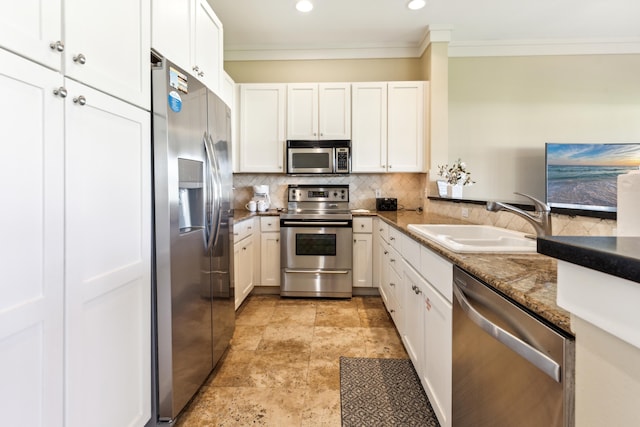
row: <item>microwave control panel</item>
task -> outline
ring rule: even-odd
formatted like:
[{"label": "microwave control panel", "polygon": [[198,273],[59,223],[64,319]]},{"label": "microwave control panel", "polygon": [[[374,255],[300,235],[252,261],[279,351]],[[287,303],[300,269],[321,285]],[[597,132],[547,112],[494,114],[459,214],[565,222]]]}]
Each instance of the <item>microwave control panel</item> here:
[{"label": "microwave control panel", "polygon": [[349,173],[349,148],[336,148],[336,158],[335,173]]}]

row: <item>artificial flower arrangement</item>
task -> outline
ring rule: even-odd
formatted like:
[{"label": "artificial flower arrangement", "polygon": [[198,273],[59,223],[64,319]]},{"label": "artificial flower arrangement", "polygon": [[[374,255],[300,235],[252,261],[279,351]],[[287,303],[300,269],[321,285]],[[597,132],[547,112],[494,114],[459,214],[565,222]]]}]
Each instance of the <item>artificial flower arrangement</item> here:
[{"label": "artificial flower arrangement", "polygon": [[445,179],[446,183],[452,185],[456,185],[469,186],[475,183],[471,178],[471,173],[466,169],[466,165],[459,157],[450,168],[448,164],[446,165],[438,165],[439,172],[438,174]]}]

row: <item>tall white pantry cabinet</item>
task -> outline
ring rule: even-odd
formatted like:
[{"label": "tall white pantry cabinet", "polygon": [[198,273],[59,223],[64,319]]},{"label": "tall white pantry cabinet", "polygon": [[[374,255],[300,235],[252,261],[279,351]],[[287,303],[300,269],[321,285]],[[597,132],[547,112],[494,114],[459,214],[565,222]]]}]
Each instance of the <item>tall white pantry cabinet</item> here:
[{"label": "tall white pantry cabinet", "polygon": [[150,418],[150,324],[151,204],[149,84],[150,0],[117,0],[105,2],[70,0],[50,0],[43,2],[2,2],[0,20],[0,127],[0,191],[4,200],[0,218],[0,396],[4,424],[26,426],[142,426]]}]

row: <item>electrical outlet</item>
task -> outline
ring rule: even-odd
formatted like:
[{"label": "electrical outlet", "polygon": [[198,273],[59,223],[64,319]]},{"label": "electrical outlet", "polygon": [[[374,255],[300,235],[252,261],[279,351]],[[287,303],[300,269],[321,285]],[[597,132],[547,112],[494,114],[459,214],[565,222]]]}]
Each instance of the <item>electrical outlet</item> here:
[{"label": "electrical outlet", "polygon": [[464,218],[468,218],[469,216],[469,209],[467,208],[461,208],[461,216]]},{"label": "electrical outlet", "polygon": [[380,198],[382,197],[381,190],[379,189],[375,189],[375,196],[376,198]]}]

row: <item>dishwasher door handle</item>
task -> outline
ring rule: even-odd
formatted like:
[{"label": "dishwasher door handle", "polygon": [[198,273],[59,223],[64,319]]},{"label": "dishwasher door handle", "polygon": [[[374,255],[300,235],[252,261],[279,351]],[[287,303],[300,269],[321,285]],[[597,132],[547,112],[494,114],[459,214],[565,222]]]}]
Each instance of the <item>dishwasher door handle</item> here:
[{"label": "dishwasher door handle", "polygon": [[531,363],[554,380],[559,383],[561,382],[561,368],[559,364],[545,354],[490,321],[477,311],[469,302],[454,279],[453,292],[460,306],[470,320],[487,333]]},{"label": "dishwasher door handle", "polygon": [[289,269],[285,269],[284,271],[285,273],[304,274],[348,274],[349,270],[310,270]]}]

